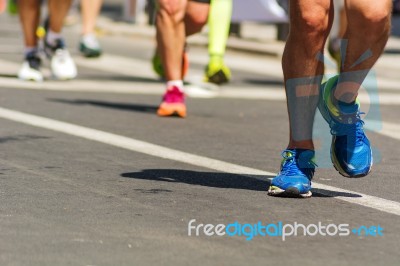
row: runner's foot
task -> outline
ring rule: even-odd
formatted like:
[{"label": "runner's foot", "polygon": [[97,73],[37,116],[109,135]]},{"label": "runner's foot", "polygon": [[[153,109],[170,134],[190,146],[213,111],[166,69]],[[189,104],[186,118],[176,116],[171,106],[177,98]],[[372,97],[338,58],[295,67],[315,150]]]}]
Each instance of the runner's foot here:
[{"label": "runner's foot", "polygon": [[18,73],[18,77],[20,80],[31,81],[43,81],[43,76],[40,70],[41,64],[41,60],[39,56],[37,51],[32,51],[27,54],[21,68],[20,69]]},{"label": "runner's foot", "polygon": [[295,197],[306,198],[311,197],[311,181],[315,171],[316,164],[313,162],[315,153],[311,150],[299,149],[288,149],[282,152],[282,156],[283,158],[280,171],[276,177],[272,179],[271,184],[268,191],[268,195],[272,196]]},{"label": "runner's foot", "polygon": [[100,56],[102,52],[101,47],[95,35],[93,34],[82,35],[79,45],[79,49],[81,53],[84,57],[92,58],[93,57],[98,57]]},{"label": "runner's foot", "polygon": [[373,161],[372,152],[369,140],[365,134],[363,129],[364,121],[361,120],[360,104],[357,100],[352,104],[344,104],[339,102],[335,105],[332,100],[332,95],[338,81],[337,75],[321,85],[319,106],[318,107],[322,115],[329,125],[331,129],[332,138],[331,149],[331,159],[334,166],[341,175],[348,177],[362,177],[367,175],[371,169]]},{"label": "runner's foot", "polygon": [[160,116],[178,116],[183,118],[186,117],[186,114],[185,95],[178,87],[174,86],[172,87],[167,89],[166,93],[164,94],[162,102],[159,107],[157,114]]}]

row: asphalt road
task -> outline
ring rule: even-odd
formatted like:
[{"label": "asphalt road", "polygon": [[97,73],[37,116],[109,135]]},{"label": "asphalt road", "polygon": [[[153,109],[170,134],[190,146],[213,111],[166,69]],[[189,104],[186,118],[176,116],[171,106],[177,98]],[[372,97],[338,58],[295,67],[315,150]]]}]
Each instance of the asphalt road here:
[{"label": "asphalt road", "polygon": [[[362,179],[347,179],[339,175],[324,158],[329,154],[327,149],[320,151],[319,168],[315,177],[316,187],[313,198],[304,200],[267,197],[268,177],[278,170],[281,150],[286,146],[288,129],[279,58],[242,52],[228,51],[226,59],[233,69],[233,82],[221,88],[219,93],[200,91],[209,98],[199,98],[199,91],[192,89],[188,104],[188,119],[158,118],[155,113],[164,86],[152,73],[149,61],[154,50],[154,40],[137,36],[104,35],[100,38],[106,54],[100,59],[85,60],[76,52],[78,27],[70,27],[64,31],[79,68],[79,78],[68,82],[47,80],[41,84],[25,83],[16,80],[16,73],[21,63],[22,39],[16,19],[2,16],[0,20],[0,148],[0,265],[295,265],[398,265],[400,258],[400,186],[398,168],[400,93],[398,89],[400,58],[398,47],[389,46],[376,69],[380,90],[380,103],[369,106],[379,107],[383,128],[377,132],[368,132],[379,159],[370,175]],[[348,224],[350,229],[375,226],[383,227],[383,235],[313,236],[289,236],[284,240],[278,236],[256,236],[248,242],[245,236],[193,236],[188,236],[188,222],[196,218],[194,224],[267,223],[300,224]],[[192,61],[189,80],[200,79],[207,56],[205,47],[190,47]],[[321,146],[330,141],[329,136],[320,138]]]}]

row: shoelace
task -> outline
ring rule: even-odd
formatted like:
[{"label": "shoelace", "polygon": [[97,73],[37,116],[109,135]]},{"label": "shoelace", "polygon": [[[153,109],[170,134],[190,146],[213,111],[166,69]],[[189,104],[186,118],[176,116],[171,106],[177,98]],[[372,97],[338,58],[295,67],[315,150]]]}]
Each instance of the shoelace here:
[{"label": "shoelace", "polygon": [[357,112],[355,116],[356,121],[354,122],[356,123],[349,124],[339,123],[335,123],[331,129],[331,134],[337,136],[350,136],[350,137],[354,136],[355,144],[357,146],[363,145],[363,142],[366,136],[365,135],[363,130],[363,126],[365,122],[361,119],[361,115],[366,113],[362,112]]},{"label": "shoelace", "polygon": [[284,158],[281,169],[281,174],[287,176],[293,176],[304,175],[308,178],[311,179],[315,171],[315,167],[317,166],[311,159],[306,162],[307,166],[307,167],[302,168],[301,169],[296,160],[296,152],[292,150],[284,150],[281,155]]}]

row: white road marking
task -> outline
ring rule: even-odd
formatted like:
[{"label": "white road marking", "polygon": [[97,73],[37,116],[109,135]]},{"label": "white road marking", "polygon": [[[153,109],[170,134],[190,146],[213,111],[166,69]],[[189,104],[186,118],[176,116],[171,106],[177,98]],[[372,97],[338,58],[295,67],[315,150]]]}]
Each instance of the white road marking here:
[{"label": "white road marking", "polygon": [[[0,108],[0,117],[9,120],[29,125],[59,132],[110,145],[140,153],[146,154],[152,156],[176,161],[196,166],[210,169],[222,172],[251,176],[265,176],[265,178],[259,177],[257,179],[266,180],[268,176],[274,176],[274,173],[257,169],[247,167],[184,152],[172,149],[146,142],[102,131],[72,124],[8,109]],[[314,188],[320,193],[326,195],[351,203],[371,208],[388,213],[400,216],[400,203],[393,201],[352,191],[317,183],[313,183]]]},{"label": "white road marking", "polygon": [[[62,91],[87,92],[131,94],[156,95],[161,95],[164,91],[164,85],[155,81],[154,83],[137,81],[121,81],[103,80],[99,81],[93,80],[86,80],[78,79],[65,82],[59,81],[49,80],[37,83],[33,82],[25,82],[17,79],[0,77],[0,88],[7,88],[26,89],[39,90]],[[224,86],[218,91],[207,88],[202,88],[197,85],[192,85],[187,87],[188,96],[195,98],[227,98],[232,99],[255,100],[285,101],[285,91],[279,86],[269,86],[265,88],[246,86],[246,88],[241,89]],[[361,103],[365,104],[396,105],[400,105],[400,93],[379,93],[377,97],[372,97],[365,92],[360,92],[359,98]]]},{"label": "white road marking", "polygon": [[[16,79],[0,77],[0,87],[9,87],[23,89],[35,89],[61,91],[92,92],[139,94],[158,95],[162,94],[164,90],[163,84],[157,82],[157,78],[151,69],[149,61],[106,54],[99,59],[93,60],[88,60],[80,57],[74,58],[78,65],[89,68],[125,76],[132,77],[133,82],[127,81],[103,80],[86,80],[78,79],[66,82],[62,82],[51,80],[47,80],[43,83],[23,82]],[[233,88],[228,85],[223,87],[218,91],[211,91],[207,88],[203,89],[198,86],[188,87],[188,95],[195,98],[230,98],[235,99],[258,100],[285,101],[285,94],[281,85],[269,85],[264,88],[247,86],[244,88]],[[391,93],[387,92],[380,92],[378,97],[372,97],[362,90],[359,96],[361,103],[375,103],[379,98],[379,104],[384,105],[400,105],[400,94],[395,92]],[[282,70],[271,64],[267,64],[261,60],[251,59],[247,65],[232,63],[235,67],[243,69],[247,67],[252,71],[259,73],[264,72],[265,68],[261,68],[261,64],[269,65],[268,70],[271,66],[276,73]],[[0,59],[0,73],[7,75],[16,75],[21,64]],[[383,79],[378,81],[380,86],[386,89],[398,89],[398,82],[394,80],[387,80]],[[194,78],[201,77],[203,73],[200,71],[191,71]],[[203,62],[205,59],[194,55],[193,62]],[[155,82],[135,81],[135,77],[153,80]],[[44,69],[45,75],[49,75],[49,69]],[[239,60],[239,62],[243,61],[244,59]]]},{"label": "white road marking", "polygon": [[151,83],[136,81],[135,82],[119,81],[118,82],[105,80],[98,81],[92,80],[83,80],[79,79],[67,81],[47,80],[43,82],[28,82],[19,80],[15,78],[4,78],[0,77],[0,88],[6,88],[34,90],[64,91],[85,92],[108,93],[134,94],[161,95],[164,91],[164,87],[159,83]]}]

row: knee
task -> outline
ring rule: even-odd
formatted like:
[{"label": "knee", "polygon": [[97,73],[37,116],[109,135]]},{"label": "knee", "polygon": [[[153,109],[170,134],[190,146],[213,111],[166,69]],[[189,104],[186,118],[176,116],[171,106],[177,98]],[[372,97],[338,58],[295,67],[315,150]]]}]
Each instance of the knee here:
[{"label": "knee", "polygon": [[328,27],[329,19],[328,14],[330,10],[319,7],[311,7],[307,10],[303,10],[295,15],[291,19],[291,33],[301,37],[306,41],[314,42],[319,39],[322,40],[328,33]]},{"label": "knee", "polygon": [[158,6],[157,19],[163,20],[166,19],[172,20],[175,24],[176,23],[183,20],[184,18],[185,10],[185,6],[181,4],[177,1],[165,0],[158,0],[159,8]]},{"label": "knee", "polygon": [[367,8],[364,8],[360,13],[364,20],[369,25],[376,25],[380,26],[384,25],[390,20],[391,10],[389,6],[382,4],[372,5]]},{"label": "knee", "polygon": [[349,17],[349,24],[351,24],[351,19],[352,21],[353,17],[356,22],[357,30],[361,33],[372,38],[379,38],[382,34],[386,35],[389,34],[390,29],[390,25],[391,9],[389,5],[385,5],[379,1],[376,2],[379,4],[374,4],[360,10],[356,11],[354,15]]},{"label": "knee", "polygon": [[320,35],[326,33],[326,32],[328,28],[328,24],[327,15],[319,13],[307,12],[303,14],[302,15],[300,25],[300,27],[303,27],[303,32],[308,35]]}]

